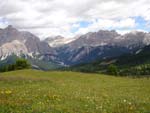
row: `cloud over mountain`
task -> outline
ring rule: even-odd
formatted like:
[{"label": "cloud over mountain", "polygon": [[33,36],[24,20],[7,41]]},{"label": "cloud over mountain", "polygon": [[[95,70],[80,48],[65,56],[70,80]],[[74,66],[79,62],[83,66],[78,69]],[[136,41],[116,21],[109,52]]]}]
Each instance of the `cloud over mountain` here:
[{"label": "cloud over mountain", "polygon": [[78,34],[86,33],[90,31],[96,31],[100,29],[114,29],[118,30],[122,32],[138,29],[142,30],[147,31],[149,27],[150,13],[150,1],[148,0],[111,0],[67,0],[69,1],[63,0],[8,0],[0,0],[0,27],[4,27],[9,24],[14,26],[21,30],[27,30],[34,33],[42,38],[51,35],[61,35],[69,37]]}]

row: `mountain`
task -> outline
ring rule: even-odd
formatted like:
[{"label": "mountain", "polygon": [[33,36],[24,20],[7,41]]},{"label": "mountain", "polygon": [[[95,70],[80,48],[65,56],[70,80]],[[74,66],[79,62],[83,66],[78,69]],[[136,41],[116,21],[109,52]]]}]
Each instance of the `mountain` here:
[{"label": "mountain", "polygon": [[101,30],[97,32],[90,32],[84,35],[82,35],[77,39],[68,44],[69,47],[72,48],[79,48],[85,46],[83,47],[96,46],[101,46],[108,45],[112,45],[112,43],[115,37],[117,37],[121,35],[119,34],[115,31],[114,30],[110,31],[105,30]]},{"label": "mountain", "polygon": [[124,35],[121,35],[117,33],[117,32],[113,30],[111,31],[103,30],[101,30],[97,32],[90,32],[84,35],[82,35],[78,38],[75,40],[56,49],[58,56],[60,61],[65,63],[67,65],[74,65],[82,63],[87,63],[93,61],[97,59],[103,59],[115,57],[119,56],[124,54],[131,53],[149,44],[150,40],[150,33],[139,32],[137,31],[131,32]]},{"label": "mountain", "polygon": [[20,31],[13,27],[14,26],[9,25],[9,26],[3,29],[0,29],[0,62],[4,60],[9,61],[10,57],[14,55],[18,57],[23,57],[29,60],[34,68],[45,69],[43,68],[49,69],[53,69],[56,67],[66,66],[70,66],[85,63],[90,63],[98,59],[101,60],[105,60],[113,58],[119,57],[125,54],[132,54],[140,52],[141,49],[150,44],[150,33],[146,33],[137,31],[133,31],[124,35],[122,35],[118,34],[115,30],[107,31],[109,30],[100,30],[97,32],[92,32],[72,38],[65,38],[61,36],[51,37],[49,37],[42,41],[36,36],[33,34],[29,32],[24,31]]},{"label": "mountain", "polygon": [[18,55],[23,53],[24,54],[28,54],[26,55],[33,56],[39,54],[46,54],[44,53],[54,54],[55,52],[51,49],[47,43],[40,41],[40,39],[34,35],[28,32],[26,32],[22,31],[22,32],[17,30],[16,28],[13,28],[13,26],[9,25],[7,28],[0,30],[0,50],[1,54],[0,55],[1,57],[5,56],[5,57],[13,53],[18,54]]},{"label": "mountain", "polygon": [[42,41],[36,36],[29,32],[22,31],[18,31],[17,29],[10,25],[4,29],[1,29],[0,32],[0,57],[1,61],[7,59],[8,57],[13,55],[13,54],[19,57],[23,55],[27,58],[31,57],[29,58],[40,60],[38,61],[42,60],[46,62],[51,62],[53,60],[56,53],[55,50],[50,47],[46,42]]},{"label": "mountain", "polygon": [[148,46],[146,46],[139,50],[134,52],[135,53],[125,54],[123,55],[118,57],[110,58],[102,60],[103,59],[96,60],[93,62],[83,64],[79,64],[65,69],[68,70],[76,71],[87,72],[91,72],[112,74],[113,73],[109,73],[109,68],[110,66],[114,66],[116,68],[118,75],[150,75],[150,45]]},{"label": "mountain", "polygon": [[120,37],[115,37],[114,41],[114,45],[115,44],[119,46],[122,46],[128,48],[132,50],[133,49],[144,47],[144,46],[149,44],[150,43],[149,38],[150,40],[150,33],[146,33],[138,31],[133,31],[124,35],[118,36]]},{"label": "mountain", "polygon": [[97,59],[104,59],[113,57],[122,55],[123,54],[131,52],[127,49],[123,47],[113,46],[102,46],[92,47],[88,46],[90,47],[83,47],[85,46],[81,47],[76,49],[70,50],[66,48],[57,50],[59,59],[63,62],[65,62],[66,65],[74,65],[82,63],[86,63],[91,62]]},{"label": "mountain", "polygon": [[50,47],[59,47],[63,45],[67,44],[73,41],[74,40],[76,39],[74,38],[67,38],[60,36],[56,36],[54,37],[49,37],[44,40],[44,41],[48,43]]},{"label": "mountain", "polygon": [[[102,58],[107,57],[109,57],[108,53],[109,53],[111,47],[111,43],[114,37],[120,36],[117,32],[113,31],[107,31],[101,30],[98,32],[91,32],[84,35],[82,35],[75,40],[61,47],[56,49],[58,56],[62,62],[65,62],[65,64],[70,65],[78,64],[80,63],[89,62],[96,59],[100,57]],[[112,49],[116,48],[116,50],[120,48],[115,47]],[[118,53],[120,54],[119,51]]]}]

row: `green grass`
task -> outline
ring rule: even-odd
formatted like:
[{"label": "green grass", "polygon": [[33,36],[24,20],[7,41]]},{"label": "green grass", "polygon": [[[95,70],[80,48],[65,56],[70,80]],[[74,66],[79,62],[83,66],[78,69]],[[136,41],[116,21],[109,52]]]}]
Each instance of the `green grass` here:
[{"label": "green grass", "polygon": [[88,74],[72,72],[45,72],[33,70],[21,70],[23,71],[18,71],[3,73],[0,74],[0,113],[150,113],[150,79],[144,78],[136,78],[136,79],[124,77],[116,77],[104,75],[96,74]]}]

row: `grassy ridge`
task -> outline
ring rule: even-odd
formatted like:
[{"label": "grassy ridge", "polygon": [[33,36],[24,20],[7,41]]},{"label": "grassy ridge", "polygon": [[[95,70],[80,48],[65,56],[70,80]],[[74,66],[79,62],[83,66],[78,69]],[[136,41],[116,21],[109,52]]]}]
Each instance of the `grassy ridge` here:
[{"label": "grassy ridge", "polygon": [[71,72],[46,72],[31,70],[24,70],[20,71],[17,71],[5,73],[0,73],[0,113],[10,113],[8,112],[17,113],[45,113],[43,112],[50,113],[139,113],[150,112],[150,79],[145,78],[135,79],[124,77],[125,78],[94,74],[87,74]]}]

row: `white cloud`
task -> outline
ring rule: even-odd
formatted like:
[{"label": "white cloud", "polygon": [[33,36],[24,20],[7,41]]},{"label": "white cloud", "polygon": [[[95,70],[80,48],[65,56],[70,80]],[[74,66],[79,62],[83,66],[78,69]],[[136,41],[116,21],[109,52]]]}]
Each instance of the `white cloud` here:
[{"label": "white cloud", "polygon": [[118,33],[123,35],[127,33],[138,31],[139,32],[143,32],[147,33],[149,32],[141,29],[131,30],[123,29],[125,30],[117,30]]},{"label": "white cloud", "polygon": [[[67,37],[72,36],[79,33],[85,33],[91,31],[95,31],[101,29],[106,29],[115,28],[113,29],[135,28],[136,27],[136,23],[133,17],[140,16],[149,22],[150,18],[150,1],[148,0],[93,0],[0,0],[0,18],[6,18],[4,19],[8,21],[4,23],[0,20],[0,27],[3,27],[7,25],[7,24],[11,24],[21,30],[26,30],[36,34],[37,35],[41,37],[46,37],[52,35],[62,35]],[[78,24],[76,24],[81,22],[79,21],[88,21],[93,23],[88,26],[89,27],[83,28]],[[80,28],[74,33],[72,33],[71,30],[73,28]]]},{"label": "white cloud", "polygon": [[128,28],[134,28],[136,24],[134,19],[128,18],[127,19],[123,19],[119,21],[118,20],[114,20],[108,19],[110,20],[106,19],[107,20],[103,19],[100,19],[96,21],[92,22],[94,23],[85,28],[81,28],[75,33],[78,34],[82,34],[92,31],[96,31],[100,29],[113,29]]}]

